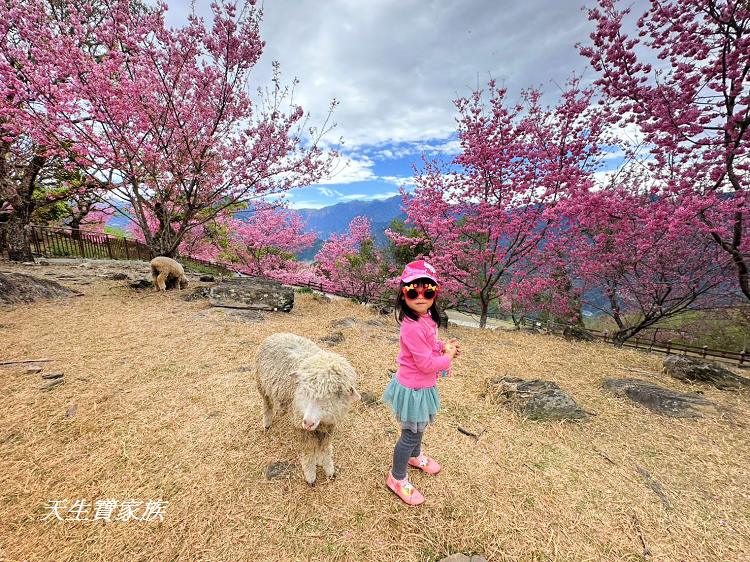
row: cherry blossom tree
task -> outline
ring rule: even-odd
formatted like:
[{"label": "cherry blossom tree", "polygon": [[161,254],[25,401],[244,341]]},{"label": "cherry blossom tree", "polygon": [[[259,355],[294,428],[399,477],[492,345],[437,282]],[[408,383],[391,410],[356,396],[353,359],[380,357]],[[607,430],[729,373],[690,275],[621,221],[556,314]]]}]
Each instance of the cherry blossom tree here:
[{"label": "cherry blossom tree", "polygon": [[734,0],[650,0],[649,8],[635,20],[638,31],[634,37],[624,31],[632,8],[623,8],[614,0],[598,0],[598,7],[588,11],[589,19],[597,25],[590,42],[579,49],[599,74],[596,82],[605,96],[601,104],[610,111],[610,121],[621,125],[634,124],[645,134],[652,160],[649,171],[663,183],[660,197],[675,198],[684,215],[698,217],[701,231],[732,261],[738,286],[745,298],[750,299],[750,250],[748,218],[750,163],[750,3]]},{"label": "cherry blossom tree", "polygon": [[[220,264],[245,274],[275,278],[286,282],[300,273],[300,264],[295,255],[314,245],[316,233],[307,232],[305,223],[296,212],[279,205],[280,204],[257,204],[251,209],[227,211],[190,229],[183,239],[179,248],[180,255]],[[139,241],[144,242],[146,237],[136,222],[128,227]],[[157,218],[148,216],[149,228],[155,231],[160,227]],[[235,217],[241,213],[243,218]]]},{"label": "cherry blossom tree", "polygon": [[[14,135],[31,128],[31,142],[42,143],[42,152],[31,150],[27,176],[43,165],[51,149],[72,158],[80,168],[128,202],[153,254],[174,255],[186,234],[233,205],[316,181],[325,173],[331,160],[320,148],[317,141],[330,128],[326,121],[320,129],[308,128],[304,111],[293,103],[291,86],[282,86],[277,64],[272,86],[255,102],[248,87],[250,75],[265,45],[258,32],[262,13],[252,2],[214,4],[212,25],[193,15],[186,26],[169,30],[164,23],[165,4],[150,8],[134,0],[115,0],[100,4],[84,0],[62,4],[38,0],[9,0],[3,3],[4,59],[0,72],[12,79],[2,102],[15,108],[3,126],[3,142],[15,142]],[[63,5],[66,16],[57,21],[51,16]],[[160,228],[149,229],[149,216],[156,219]],[[1,197],[8,200],[6,188]]]},{"label": "cherry blossom tree", "polygon": [[562,198],[588,185],[600,159],[604,121],[590,103],[592,92],[579,87],[578,80],[572,79],[555,107],[544,107],[541,102],[541,91],[534,89],[524,91],[519,105],[508,105],[505,91],[489,83],[490,97],[486,105],[481,90],[455,102],[459,112],[458,134],[462,153],[452,161],[452,167],[429,161],[416,178],[416,188],[411,196],[404,195],[404,207],[408,223],[421,234],[415,238],[390,231],[389,236],[398,244],[415,245],[426,239],[432,248],[431,260],[438,270],[446,288],[458,299],[466,299],[479,304],[480,326],[485,327],[490,304],[498,300],[500,288],[509,286],[512,276],[521,276],[530,256],[539,250],[553,231],[549,228],[555,221],[555,204]]},{"label": "cherry blossom tree", "polygon": [[71,0],[66,2],[38,0],[6,0],[0,4],[0,206],[6,207],[5,239],[10,259],[29,261],[32,257],[26,229],[37,206],[61,200],[39,195],[54,186],[60,198],[68,197],[52,184],[63,167],[73,168],[74,162],[73,142],[65,134],[72,121],[86,118],[77,97],[76,79],[85,59],[90,60],[103,46],[98,34],[112,18],[107,19],[106,14],[125,14],[135,9],[136,3],[132,1]]},{"label": "cherry blossom tree", "polygon": [[[728,288],[728,260],[725,254],[702,233],[698,219],[675,211],[673,200],[655,195],[653,190],[639,191],[632,186],[620,185],[596,191],[562,202],[560,210],[569,217],[567,232],[551,245],[565,246],[568,258],[560,263],[578,283],[583,305],[609,316],[617,327],[612,339],[620,344],[644,330],[688,311],[730,304],[733,296]],[[552,247],[545,250],[551,254],[558,249]]]},{"label": "cherry blossom tree", "polygon": [[345,294],[356,297],[360,302],[368,302],[383,295],[389,287],[388,281],[397,273],[385,255],[385,251],[375,245],[370,222],[366,217],[358,216],[351,220],[347,232],[341,235],[333,234],[328,238],[315,258],[319,275],[327,280],[323,285],[329,287],[333,292]]}]

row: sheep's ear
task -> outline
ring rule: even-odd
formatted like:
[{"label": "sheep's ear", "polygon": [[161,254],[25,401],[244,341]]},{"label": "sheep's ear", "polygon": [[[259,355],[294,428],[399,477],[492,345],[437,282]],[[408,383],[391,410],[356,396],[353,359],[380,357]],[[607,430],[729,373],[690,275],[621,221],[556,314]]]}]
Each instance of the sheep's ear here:
[{"label": "sheep's ear", "polygon": [[360,395],[354,387],[350,388],[350,393],[349,397],[351,402],[354,402],[361,399]]}]

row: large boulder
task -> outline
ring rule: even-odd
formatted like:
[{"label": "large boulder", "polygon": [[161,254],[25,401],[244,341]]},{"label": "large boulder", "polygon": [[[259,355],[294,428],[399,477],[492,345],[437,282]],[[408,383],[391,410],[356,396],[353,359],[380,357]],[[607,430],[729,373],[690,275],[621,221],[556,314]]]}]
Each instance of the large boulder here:
[{"label": "large boulder", "polygon": [[602,382],[602,387],[619,397],[626,398],[659,414],[679,418],[698,418],[707,415],[715,415],[719,413],[719,409],[716,404],[693,393],[680,393],[639,379],[621,379],[607,378]]},{"label": "large boulder", "polygon": [[513,410],[530,419],[539,421],[554,420],[560,420],[583,421],[590,416],[579,407],[573,398],[553,382],[538,379],[528,380],[512,377],[496,377],[488,381],[488,391],[495,401],[509,405]]},{"label": "large boulder", "polygon": [[58,298],[78,295],[78,293],[67,288],[54,281],[38,278],[24,274],[12,273],[0,273],[0,304],[30,303],[37,300]]},{"label": "large boulder", "polygon": [[209,292],[209,301],[212,306],[231,308],[238,308],[271,311],[281,311],[288,312],[292,310],[294,303],[294,292],[292,288],[284,286],[278,282],[254,277],[242,277],[224,280],[212,286]]},{"label": "large boulder", "polygon": [[750,388],[750,379],[735,374],[722,366],[686,356],[674,355],[668,355],[663,362],[663,371],[673,377],[685,382],[696,382],[708,384],[723,390],[734,390],[742,388]]}]

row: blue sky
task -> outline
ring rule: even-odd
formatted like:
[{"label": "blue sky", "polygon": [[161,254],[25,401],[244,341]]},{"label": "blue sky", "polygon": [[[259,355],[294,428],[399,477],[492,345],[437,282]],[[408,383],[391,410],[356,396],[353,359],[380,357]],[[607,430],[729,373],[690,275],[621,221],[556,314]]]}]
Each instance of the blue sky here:
[{"label": "blue sky", "polygon": [[[291,191],[287,199],[293,208],[318,208],[353,199],[379,199],[398,194],[399,187],[412,185],[412,164],[420,164],[422,155],[449,159],[457,153],[454,99],[485,85],[491,76],[508,89],[511,101],[524,88],[537,85],[546,91],[551,104],[560,87],[573,72],[591,81],[595,77],[575,47],[576,42],[586,42],[592,27],[577,0],[355,0],[265,0],[261,33],[268,46],[254,72],[253,87],[270,81],[272,61],[279,61],[285,81],[299,79],[294,98],[309,114],[312,125],[323,123],[332,99],[340,100],[332,119],[337,124],[326,140],[341,152],[333,176],[317,185]],[[188,0],[169,0],[168,24],[183,25],[192,6]],[[195,0],[196,14],[209,18],[209,0]],[[645,0],[635,0],[636,13]],[[608,168],[616,167],[618,159],[611,159]]]}]

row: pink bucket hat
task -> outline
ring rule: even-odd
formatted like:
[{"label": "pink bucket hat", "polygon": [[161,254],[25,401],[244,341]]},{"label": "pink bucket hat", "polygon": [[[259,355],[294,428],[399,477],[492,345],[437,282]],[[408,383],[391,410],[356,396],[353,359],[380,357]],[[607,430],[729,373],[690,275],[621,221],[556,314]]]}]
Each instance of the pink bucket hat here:
[{"label": "pink bucket hat", "polygon": [[406,265],[400,279],[402,282],[407,283],[416,279],[423,278],[427,278],[438,284],[437,274],[435,268],[427,262],[423,260],[417,260]]}]

